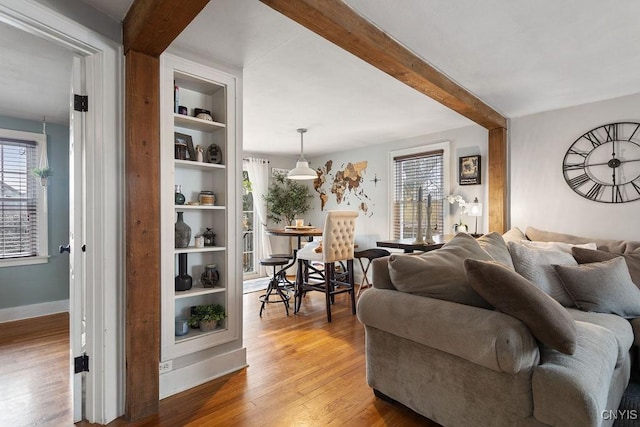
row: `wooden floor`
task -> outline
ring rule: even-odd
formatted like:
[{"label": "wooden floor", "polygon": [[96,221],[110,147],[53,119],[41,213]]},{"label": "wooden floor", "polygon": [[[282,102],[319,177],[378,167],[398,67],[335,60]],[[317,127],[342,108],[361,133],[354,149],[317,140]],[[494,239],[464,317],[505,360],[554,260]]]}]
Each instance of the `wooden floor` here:
[{"label": "wooden floor", "polygon": [[[324,426],[438,426],[428,420],[399,405],[393,405],[375,398],[365,379],[363,327],[351,313],[346,294],[338,295],[332,313],[334,322],[327,324],[323,294],[312,292],[306,296],[300,314],[286,316],[282,305],[270,304],[260,319],[257,293],[244,295],[244,340],[247,350],[249,367],[161,401],[159,414],[137,423],[128,423],[120,419],[113,422],[109,426]],[[12,402],[19,404],[11,416],[20,422],[7,424],[0,421],[0,425],[25,425],[27,415],[40,420],[65,413],[59,424],[53,421],[41,425],[61,425],[71,416],[68,386],[62,385],[64,374],[54,381],[47,377],[46,391],[37,387],[25,388],[17,384],[18,390],[4,381],[15,376],[11,361],[19,355],[5,355],[4,327],[0,324],[0,355],[2,363],[0,417],[6,416],[13,406]],[[68,358],[68,336],[61,333],[59,326],[48,335],[44,335],[42,343],[25,345],[40,348],[40,354],[52,353],[41,349],[47,342],[55,348],[54,352],[64,354],[59,359],[59,371],[64,371]],[[31,397],[22,403],[10,396],[22,394],[22,390]],[[57,384],[60,391],[49,389],[49,382]],[[43,399],[41,404],[26,401]],[[83,422],[77,426],[92,426]],[[58,342],[49,343],[56,336]],[[58,402],[51,407],[51,400]]]},{"label": "wooden floor", "polygon": [[70,350],[69,335],[69,315],[65,313],[32,319],[5,323],[0,323],[0,426],[72,426],[72,410],[71,403],[69,355]]}]

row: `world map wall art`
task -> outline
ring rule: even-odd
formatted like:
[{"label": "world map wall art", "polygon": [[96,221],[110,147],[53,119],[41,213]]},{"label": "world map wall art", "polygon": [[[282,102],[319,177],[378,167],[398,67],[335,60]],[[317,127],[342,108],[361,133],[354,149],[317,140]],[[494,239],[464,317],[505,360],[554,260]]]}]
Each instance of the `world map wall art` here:
[{"label": "world map wall art", "polygon": [[362,211],[366,217],[370,217],[374,214],[370,208],[371,198],[366,194],[362,184],[364,181],[363,176],[366,172],[368,161],[362,161],[353,163],[349,162],[341,165],[341,169],[333,171],[333,161],[329,160],[321,167],[317,168],[318,177],[314,182],[314,189],[319,195],[322,210],[324,211],[327,203],[329,201],[330,193],[334,195],[337,204],[346,203],[347,206],[358,205],[358,210]]}]

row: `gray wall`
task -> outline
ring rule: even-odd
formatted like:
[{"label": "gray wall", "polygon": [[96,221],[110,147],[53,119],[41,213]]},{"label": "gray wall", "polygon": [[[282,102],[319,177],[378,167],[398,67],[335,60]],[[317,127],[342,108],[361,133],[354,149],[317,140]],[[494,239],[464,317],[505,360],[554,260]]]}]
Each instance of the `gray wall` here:
[{"label": "gray wall", "polygon": [[[60,255],[57,248],[61,244],[68,242],[69,224],[69,180],[68,176],[69,162],[69,133],[67,125],[46,124],[47,139],[48,161],[55,175],[49,179],[48,192],[48,242],[50,259],[48,263],[28,266],[0,267],[0,309],[61,300],[69,299],[69,260],[67,254]],[[0,116],[0,128],[38,133],[42,132],[42,123],[31,121]]]}]

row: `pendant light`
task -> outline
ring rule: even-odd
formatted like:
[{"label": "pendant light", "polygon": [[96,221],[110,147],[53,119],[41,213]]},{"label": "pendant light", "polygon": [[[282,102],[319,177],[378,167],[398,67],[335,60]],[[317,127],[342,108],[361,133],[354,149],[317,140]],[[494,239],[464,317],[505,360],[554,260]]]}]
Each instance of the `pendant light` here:
[{"label": "pendant light", "polygon": [[318,176],[316,171],[310,168],[308,162],[304,157],[303,144],[303,135],[308,129],[301,128],[296,131],[300,133],[301,143],[301,153],[300,157],[297,162],[295,168],[289,171],[288,176],[289,179],[300,180],[304,180],[317,179]]}]

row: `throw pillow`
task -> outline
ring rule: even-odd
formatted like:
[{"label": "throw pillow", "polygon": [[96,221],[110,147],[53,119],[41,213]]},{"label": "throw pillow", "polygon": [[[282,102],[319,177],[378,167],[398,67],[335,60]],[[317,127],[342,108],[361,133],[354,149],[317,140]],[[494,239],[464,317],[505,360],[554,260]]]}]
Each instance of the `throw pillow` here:
[{"label": "throw pillow", "polygon": [[501,235],[496,232],[491,232],[491,233],[484,235],[477,239],[477,241],[484,250],[496,261],[513,270],[514,268],[513,262],[507,246]]},{"label": "throw pillow", "polygon": [[597,250],[592,250],[575,247],[572,250],[572,254],[578,263],[578,264],[582,264],[605,261],[619,257],[623,257],[626,263],[632,280],[636,286],[640,287],[640,254],[620,254]]},{"label": "throw pillow", "polygon": [[388,262],[389,274],[392,282],[398,291],[485,308],[493,308],[483,299],[470,287],[465,274],[463,262],[467,258],[486,260],[492,260],[491,256],[483,250],[475,239],[466,233],[458,233],[454,238],[445,244],[442,248],[419,255],[395,254],[391,255]]},{"label": "throw pillow", "polygon": [[522,276],[498,263],[467,259],[464,263],[465,270],[470,285],[476,292],[500,311],[518,319],[525,323],[532,333],[539,341],[552,348],[570,355],[575,352],[577,337],[575,322],[566,309]]},{"label": "throw pillow", "polygon": [[580,309],[586,311],[615,314],[622,317],[629,318],[640,317],[640,291],[631,280],[629,271],[623,258],[617,257],[615,259],[594,263],[583,264],[574,266],[556,265],[554,267],[566,289]]},{"label": "throw pillow", "polygon": [[576,261],[570,253],[557,250],[531,248],[520,243],[513,242],[509,242],[508,245],[513,261],[514,266],[516,271],[565,307],[571,307],[575,305],[573,301],[564,288],[553,268],[551,264],[562,264],[577,265]]},{"label": "throw pillow", "polygon": [[577,247],[594,250],[597,249],[596,243],[592,242],[583,244],[572,244],[563,242],[543,241],[537,241],[523,240],[518,242],[530,248],[539,249],[545,249],[556,250],[568,253],[571,253],[572,247]]},{"label": "throw pillow", "polygon": [[527,239],[526,235],[517,227],[513,227],[505,233],[502,236],[505,242],[514,241],[520,242],[519,241]]}]

